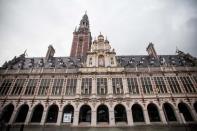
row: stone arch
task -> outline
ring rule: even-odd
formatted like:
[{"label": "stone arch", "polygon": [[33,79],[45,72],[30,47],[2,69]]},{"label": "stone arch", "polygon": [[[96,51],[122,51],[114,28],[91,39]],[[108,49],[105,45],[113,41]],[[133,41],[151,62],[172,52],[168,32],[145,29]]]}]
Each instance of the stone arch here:
[{"label": "stone arch", "polygon": [[14,109],[14,105],[11,103],[10,103],[6,105],[3,109],[1,113],[2,113],[1,120],[2,120],[6,123],[8,123],[13,113]]},{"label": "stone arch", "polygon": [[85,104],[81,106],[79,112],[79,123],[82,122],[91,122],[91,117],[92,113],[91,112],[92,110],[90,105]]},{"label": "stone arch", "polygon": [[59,108],[57,104],[53,104],[49,106],[48,109],[46,119],[46,123],[56,123],[57,121],[58,116]]},{"label": "stone arch", "polygon": [[168,121],[177,121],[175,110],[174,111],[173,105],[169,104],[171,103],[166,102],[162,104],[164,105],[161,107],[163,107],[163,111],[166,119]]},{"label": "stone arch", "polygon": [[117,104],[116,106],[115,104],[114,111],[115,122],[127,122],[127,112],[125,106],[122,104]]},{"label": "stone arch", "polygon": [[148,115],[149,115],[150,122],[160,122],[161,120],[159,110],[155,103],[149,103],[147,106]]},{"label": "stone arch", "polygon": [[131,109],[133,118],[133,122],[144,122],[145,121],[144,117],[143,108],[140,104],[136,103],[132,105]]},{"label": "stone arch", "polygon": [[103,104],[100,104],[97,108],[97,122],[109,122],[109,107],[108,109],[107,105]]},{"label": "stone arch", "polygon": [[[63,107],[62,119],[62,123],[66,122],[67,123],[73,123],[74,113],[74,106],[70,104],[68,104]],[[64,119],[64,117],[67,117],[67,119]]]},{"label": "stone arch", "polygon": [[35,123],[40,123],[41,121],[44,109],[44,106],[42,104],[38,104],[34,106],[32,110],[32,114],[30,122],[34,123],[37,122]]},{"label": "stone arch", "polygon": [[182,102],[181,101],[178,105],[179,112],[182,113],[185,120],[186,121],[194,121],[193,116],[192,118],[192,113],[190,108],[186,103]]},{"label": "stone arch", "polygon": [[24,123],[26,119],[27,114],[29,110],[29,108],[28,104],[22,104],[18,109],[17,114],[15,120],[16,123]]}]

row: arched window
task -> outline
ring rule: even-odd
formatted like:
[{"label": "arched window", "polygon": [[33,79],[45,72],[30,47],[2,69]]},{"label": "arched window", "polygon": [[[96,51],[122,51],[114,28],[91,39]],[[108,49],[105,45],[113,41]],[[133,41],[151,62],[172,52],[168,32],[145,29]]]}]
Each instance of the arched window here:
[{"label": "arched window", "polygon": [[12,115],[14,108],[13,104],[10,104],[5,107],[4,108],[2,112],[2,114],[1,119],[6,123],[8,123]]},{"label": "arched window", "polygon": [[73,123],[74,111],[74,107],[71,105],[66,105],[64,108],[63,112],[62,121],[64,123]]},{"label": "arched window", "polygon": [[197,114],[197,102],[194,103],[194,108]]},{"label": "arched window", "polygon": [[174,111],[172,107],[169,103],[164,103],[163,106],[164,115],[165,115],[167,121],[177,121]]},{"label": "arched window", "polygon": [[105,62],[103,54],[102,56],[101,54],[98,58],[98,66],[103,67],[105,67]]},{"label": "arched window", "polygon": [[39,104],[35,106],[33,112],[31,120],[31,122],[41,122],[41,120],[44,108],[43,107],[41,104]]},{"label": "arched window", "polygon": [[142,108],[139,104],[135,104],[132,106],[132,110],[133,122],[144,122],[144,116]]},{"label": "arched window", "polygon": [[26,118],[29,108],[30,107],[26,104],[25,104],[21,106],[18,111],[17,116],[15,120],[16,123],[21,123],[25,122]]},{"label": "arched window", "polygon": [[109,114],[108,107],[105,105],[100,105],[97,109],[97,122],[109,122]]},{"label": "arched window", "polygon": [[185,121],[193,121],[192,115],[191,114],[186,104],[182,102],[178,104],[178,106],[180,113],[182,113],[184,117]]},{"label": "arched window", "polygon": [[86,105],[84,105],[80,108],[79,121],[80,122],[91,122],[91,110],[90,106]]},{"label": "arched window", "polygon": [[127,122],[127,115],[126,110],[124,106],[120,104],[119,104],[115,106],[114,110],[115,118],[115,122]]},{"label": "arched window", "polygon": [[151,122],[159,122],[160,120],[160,118],[158,110],[155,104],[151,103],[152,104],[149,104],[147,108],[150,121]]},{"label": "arched window", "polygon": [[56,123],[57,121],[58,113],[59,109],[57,105],[54,104],[50,106],[48,110],[47,116],[46,123]]}]

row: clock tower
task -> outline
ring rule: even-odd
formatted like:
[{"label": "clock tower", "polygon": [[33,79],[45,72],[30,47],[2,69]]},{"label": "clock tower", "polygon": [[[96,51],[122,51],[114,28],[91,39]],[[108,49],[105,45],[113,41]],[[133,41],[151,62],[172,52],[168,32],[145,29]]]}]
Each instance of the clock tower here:
[{"label": "clock tower", "polygon": [[87,14],[85,13],[80,22],[80,24],[78,28],[77,27],[73,33],[73,38],[71,50],[70,55],[70,57],[75,57],[79,58],[82,57],[86,57],[87,50],[88,52],[90,49],[92,39],[90,30],[89,25],[89,20]]}]

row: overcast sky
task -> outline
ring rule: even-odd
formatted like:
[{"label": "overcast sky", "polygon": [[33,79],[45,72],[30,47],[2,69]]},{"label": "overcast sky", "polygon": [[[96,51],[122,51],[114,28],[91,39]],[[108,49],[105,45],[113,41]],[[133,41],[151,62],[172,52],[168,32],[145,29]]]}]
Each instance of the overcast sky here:
[{"label": "overcast sky", "polygon": [[52,44],[56,51],[55,56],[69,56],[72,42],[72,34],[76,26],[78,26],[80,21],[86,10],[89,17],[91,31],[93,39],[101,33],[107,37],[111,44],[112,48],[115,48],[117,55],[132,55],[147,54],[146,49],[149,42],[153,42],[158,54],[175,54],[176,47],[184,52],[188,52],[194,56],[197,56],[197,0],[0,0],[0,65],[16,56],[18,56],[27,49],[28,57],[36,57],[45,56],[49,44]]}]

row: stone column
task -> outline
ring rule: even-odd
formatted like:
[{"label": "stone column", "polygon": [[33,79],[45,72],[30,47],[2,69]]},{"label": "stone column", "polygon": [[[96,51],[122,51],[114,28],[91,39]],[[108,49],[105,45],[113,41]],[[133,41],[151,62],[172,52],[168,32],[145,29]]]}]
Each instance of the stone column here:
[{"label": "stone column", "polygon": [[184,122],[181,120],[180,112],[179,114],[179,109],[177,107],[174,111],[177,121],[181,124]]},{"label": "stone column", "polygon": [[145,122],[146,124],[150,124],[150,120],[149,117],[148,112],[145,108],[143,111],[144,112],[144,116]]},{"label": "stone column", "polygon": [[197,121],[197,117],[195,109],[192,107],[191,108],[191,112],[192,118],[195,120],[193,121]]},{"label": "stone column", "polygon": [[16,108],[13,112],[8,124],[10,125],[10,124],[14,123],[15,117],[16,119],[17,112]]},{"label": "stone column", "polygon": [[92,109],[91,116],[91,126],[96,126],[97,122],[97,119],[96,121],[97,117],[97,114],[95,109]]},{"label": "stone column", "polygon": [[112,78],[107,78],[107,81],[108,93],[109,96],[113,95],[112,80]]},{"label": "stone column", "polygon": [[127,109],[127,117],[128,125],[131,126],[133,125],[133,119],[132,114],[130,109]]},{"label": "stone column", "polygon": [[96,78],[94,78],[96,77],[92,78],[92,93],[90,94],[94,95],[98,94],[95,92],[97,92],[96,88],[97,90],[96,85]]},{"label": "stone column", "polygon": [[61,109],[58,113],[57,122],[56,124],[59,125],[61,125],[62,115],[62,114],[63,113]]},{"label": "stone column", "polygon": [[109,125],[111,126],[115,126],[115,120],[114,113],[114,109],[109,109]]},{"label": "stone column", "polygon": [[160,118],[163,124],[167,124],[167,123],[164,113],[162,109],[159,109]]},{"label": "stone column", "polygon": [[47,111],[45,110],[44,109],[41,121],[41,123],[39,124],[44,125],[45,123],[45,121],[47,117],[46,114],[47,116]]},{"label": "stone column", "polygon": [[76,95],[80,95],[81,93],[81,84],[82,80],[80,76],[77,80]]},{"label": "stone column", "polygon": [[28,125],[29,121],[30,122],[32,110],[29,110],[26,117],[25,121],[25,125]]},{"label": "stone column", "polygon": [[127,80],[124,76],[122,79],[123,83],[123,88],[124,94],[127,94],[125,95],[129,94],[129,92],[127,84]]},{"label": "stone column", "polygon": [[73,127],[74,126],[78,126],[79,122],[79,110],[76,110],[74,113]]}]

